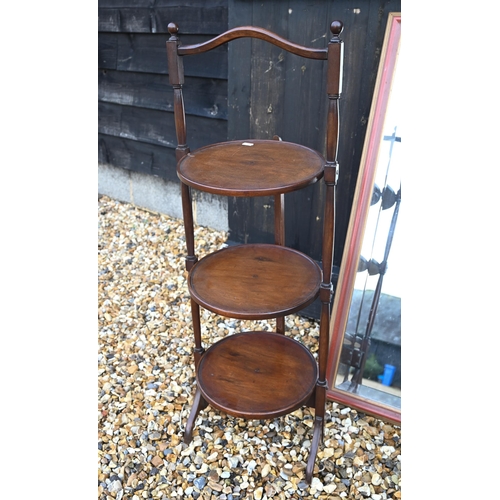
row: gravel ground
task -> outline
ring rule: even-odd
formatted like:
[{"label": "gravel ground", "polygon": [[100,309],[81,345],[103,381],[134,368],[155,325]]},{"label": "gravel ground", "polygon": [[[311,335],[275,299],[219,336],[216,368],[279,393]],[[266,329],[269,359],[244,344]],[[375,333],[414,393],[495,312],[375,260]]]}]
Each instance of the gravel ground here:
[{"label": "gravel ground", "polygon": [[[99,200],[98,313],[98,499],[167,499],[171,498],[237,500],[304,498],[309,499],[401,499],[401,428],[332,402],[328,402],[324,444],[318,452],[312,485],[305,484],[305,470],[312,434],[313,413],[305,407],[287,416],[268,421],[238,419],[208,408],[199,414],[191,444],[187,447],[181,440],[194,392],[195,380],[189,299],[184,268],[184,241],[182,221],[140,209],[102,196]],[[226,335],[253,328],[273,331],[273,322],[240,322],[203,311],[203,340],[206,347]],[[287,334],[307,345],[314,352],[318,334],[318,322],[294,315],[286,318]],[[195,233],[199,257],[224,246],[227,234],[197,227]]]}]

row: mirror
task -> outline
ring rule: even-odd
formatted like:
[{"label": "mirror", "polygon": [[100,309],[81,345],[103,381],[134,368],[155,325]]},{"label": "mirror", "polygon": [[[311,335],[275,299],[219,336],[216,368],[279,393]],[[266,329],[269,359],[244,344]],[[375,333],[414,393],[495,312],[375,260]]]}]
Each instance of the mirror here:
[{"label": "mirror", "polygon": [[328,398],[395,423],[401,423],[401,284],[403,252],[399,244],[401,222],[401,112],[400,85],[397,73],[401,32],[401,13],[390,13],[388,20],[356,187],[343,256],[332,309],[328,371],[329,388]]}]

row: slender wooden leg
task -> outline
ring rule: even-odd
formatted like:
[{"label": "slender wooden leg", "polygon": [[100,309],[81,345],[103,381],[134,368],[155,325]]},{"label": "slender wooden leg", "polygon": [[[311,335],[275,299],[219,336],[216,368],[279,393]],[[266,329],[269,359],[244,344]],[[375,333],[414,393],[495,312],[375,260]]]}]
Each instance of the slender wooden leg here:
[{"label": "slender wooden leg", "polygon": [[191,442],[192,438],[192,434],[196,418],[200,411],[206,408],[208,404],[201,394],[199,388],[197,387],[193,403],[189,417],[186,426],[184,434],[184,441],[187,445]]},{"label": "slender wooden leg", "polygon": [[310,484],[312,480],[317,453],[319,446],[322,441],[323,433],[323,426],[324,418],[318,417],[315,418],[314,427],[313,439],[312,441],[306,469],[306,482]]},{"label": "slender wooden leg", "polygon": [[310,453],[308,459],[306,470],[306,481],[310,484],[312,477],[318,449],[320,444],[322,444],[323,440],[325,413],[326,394],[327,384],[324,382],[318,381],[315,391],[315,419],[314,424],[313,439],[311,443]]},{"label": "slender wooden leg", "polygon": [[[201,340],[200,311],[199,305],[191,298],[192,318],[195,341],[194,356],[196,370],[204,353]],[[203,397],[198,387],[197,387],[192,407],[186,426],[184,437],[184,443],[189,444],[192,439],[192,434],[195,421],[197,416],[200,411],[207,407],[208,404]]]},{"label": "slender wooden leg", "polygon": [[[190,188],[181,182],[181,188],[187,252],[186,263],[186,269],[189,272],[197,261],[194,248],[194,232],[193,215],[191,193]],[[200,312],[200,306],[191,298],[191,308],[194,338],[195,342],[194,353],[195,368],[197,368],[204,353],[201,337]],[[202,396],[198,387],[197,387],[194,398],[193,404],[189,415],[184,434],[184,442],[187,444],[191,443],[193,430],[196,418],[200,411],[207,407],[208,404]],[[187,152],[180,152],[178,159],[182,158],[189,151],[187,148]]]}]

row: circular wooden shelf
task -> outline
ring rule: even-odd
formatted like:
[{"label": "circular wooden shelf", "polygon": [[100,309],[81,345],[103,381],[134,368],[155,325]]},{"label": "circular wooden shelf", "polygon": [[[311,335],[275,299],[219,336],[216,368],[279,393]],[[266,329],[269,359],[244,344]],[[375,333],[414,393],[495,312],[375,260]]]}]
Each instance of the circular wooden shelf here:
[{"label": "circular wooden shelf", "polygon": [[305,307],[314,301],[318,294],[321,278],[321,269],[315,261],[299,251],[281,246],[269,244],[246,244],[226,248],[206,256],[193,266],[189,274],[188,287],[192,298],[203,307],[223,316],[241,319],[268,319],[291,314]]},{"label": "circular wooden shelf", "polygon": [[206,146],[191,152],[180,161],[177,168],[178,177],[186,184],[194,188],[215,194],[230,196],[254,196],[278,194],[297,190],[317,181],[322,176],[325,163],[324,157],[314,150],[298,144],[275,140],[250,140],[248,141],[230,141]]},{"label": "circular wooden shelf", "polygon": [[200,391],[207,402],[214,407],[234,416],[245,418],[269,419],[292,412],[306,403],[314,390],[318,374],[317,362],[308,349],[298,342],[282,334],[265,332],[244,332],[227,337],[211,346],[201,358],[197,371],[197,381]]}]

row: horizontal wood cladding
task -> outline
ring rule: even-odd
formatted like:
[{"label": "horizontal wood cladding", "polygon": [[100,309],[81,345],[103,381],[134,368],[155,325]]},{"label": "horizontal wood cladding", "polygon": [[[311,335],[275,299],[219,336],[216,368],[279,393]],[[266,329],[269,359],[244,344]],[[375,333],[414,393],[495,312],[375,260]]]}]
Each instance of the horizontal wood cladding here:
[{"label": "horizontal wood cladding", "polygon": [[[99,161],[129,170],[158,176],[177,183],[175,151],[177,145],[173,112],[173,90],[169,82],[166,49],[166,42],[170,36],[167,27],[170,22],[177,23],[183,44],[198,44],[228,28],[228,0],[190,0],[183,2],[168,0],[99,0],[98,11],[98,111]],[[184,63],[186,77],[184,89],[188,144],[192,149],[214,142],[227,141],[227,88],[228,66],[227,45],[203,55],[186,57]]]},{"label": "horizontal wood cladding", "polygon": [[168,23],[175,22],[180,28],[182,33],[199,33],[202,25],[204,33],[213,35],[221,33],[227,29],[227,1],[211,2],[196,1],[186,2],[181,5],[177,2],[171,2],[135,1],[131,2],[121,1],[100,0],[98,10],[98,30],[102,32],[156,33],[168,33]]},{"label": "horizontal wood cladding", "polygon": [[[153,34],[105,33],[100,33],[98,41],[98,66],[102,69],[110,69],[122,71],[155,73],[160,74],[168,74],[167,66],[166,45],[167,35]],[[228,72],[227,53],[227,46],[222,46],[203,55],[188,56],[184,58],[184,67],[186,76],[223,79],[227,79]],[[187,35],[181,39],[184,44],[196,44],[207,40],[207,36],[199,35]]]},{"label": "horizontal wood cladding", "polygon": [[[177,144],[173,114],[158,110],[119,105],[113,103],[99,102],[98,113],[98,123],[99,133],[138,141],[164,147],[175,148]],[[218,142],[227,135],[227,121],[195,116],[187,116],[188,143],[192,149],[206,145],[214,142]]]},{"label": "horizontal wood cladding", "polygon": [[[112,103],[173,112],[173,90],[168,80],[168,75],[163,75],[144,73],[137,73],[100,69],[98,81],[99,101]],[[185,106],[187,114],[227,120],[227,80],[186,77],[184,86],[185,92]]]},{"label": "horizontal wood cladding", "polygon": [[98,150],[98,161],[101,163],[110,164],[124,169],[146,174],[158,176],[168,181],[177,182],[175,150],[173,149],[154,145],[120,137],[116,137],[103,134],[98,134],[99,143]]}]

